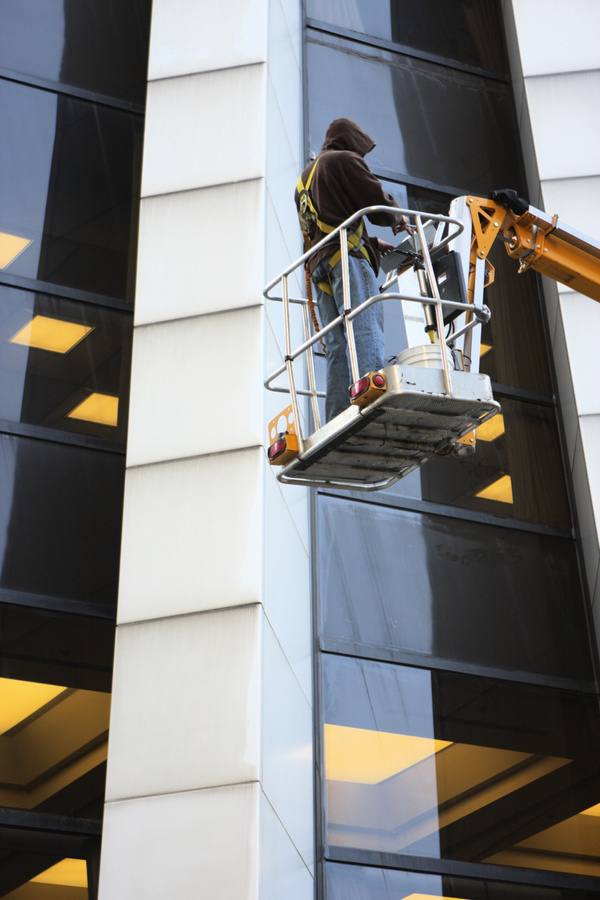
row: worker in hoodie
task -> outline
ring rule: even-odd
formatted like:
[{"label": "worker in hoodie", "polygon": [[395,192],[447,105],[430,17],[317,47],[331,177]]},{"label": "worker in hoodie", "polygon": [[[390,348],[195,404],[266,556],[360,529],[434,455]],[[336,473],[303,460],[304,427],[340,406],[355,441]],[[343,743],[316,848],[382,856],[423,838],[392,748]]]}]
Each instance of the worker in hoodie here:
[{"label": "worker in hoodie", "polygon": [[[313,246],[334,228],[362,208],[381,204],[397,209],[396,202],[371,172],[363,158],[375,147],[375,142],[352,119],[338,118],[329,125],[319,157],[304,170],[298,181],[295,197],[301,226],[307,243]],[[349,267],[351,304],[353,308],[379,292],[376,279],[381,255],[393,246],[369,235],[362,220],[353,226],[356,230],[348,233]],[[322,325],[326,326],[344,310],[339,234],[313,255],[309,261],[309,269]],[[330,420],[349,406],[350,372],[345,331],[341,324],[325,335],[327,381],[326,420]],[[378,302],[352,320],[360,375],[380,369],[384,364],[383,307]],[[369,214],[368,218],[374,225],[390,226],[395,234],[402,230],[412,231],[405,216],[393,210]]]}]

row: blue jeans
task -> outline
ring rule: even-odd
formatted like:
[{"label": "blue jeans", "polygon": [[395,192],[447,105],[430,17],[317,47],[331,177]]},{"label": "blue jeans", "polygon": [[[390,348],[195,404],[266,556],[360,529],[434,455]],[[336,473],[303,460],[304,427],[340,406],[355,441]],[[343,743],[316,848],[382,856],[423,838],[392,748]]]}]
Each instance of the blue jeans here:
[{"label": "blue jeans", "polygon": [[[349,394],[351,378],[345,330],[341,324],[325,335],[327,384],[326,393],[326,422],[330,420],[350,405]],[[383,306],[378,302],[352,320],[360,376],[381,369],[384,363]],[[326,263],[320,263],[313,273],[312,282],[326,280],[328,272],[333,293],[333,297],[314,284],[314,292],[322,325],[326,325],[339,316],[344,309],[341,260],[331,271]],[[373,269],[366,259],[349,256],[349,284],[352,309],[356,307],[370,297],[378,294],[379,290]]]}]

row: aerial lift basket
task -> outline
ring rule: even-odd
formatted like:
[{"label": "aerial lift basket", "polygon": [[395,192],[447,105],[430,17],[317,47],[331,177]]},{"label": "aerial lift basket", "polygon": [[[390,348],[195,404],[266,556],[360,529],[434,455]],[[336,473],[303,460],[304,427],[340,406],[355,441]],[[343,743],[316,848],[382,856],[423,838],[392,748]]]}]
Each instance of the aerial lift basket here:
[{"label": "aerial lift basket", "polygon": [[[372,491],[386,488],[424,464],[436,453],[462,449],[465,453],[474,442],[473,429],[501,410],[493,397],[489,377],[474,371],[455,370],[453,360],[476,356],[471,339],[473,329],[490,318],[486,307],[473,305],[462,292],[455,298],[444,289],[445,274],[436,279],[435,262],[464,229],[458,218],[402,210],[415,224],[414,244],[419,290],[410,294],[401,292],[400,269],[392,271],[380,293],[351,309],[346,234],[358,217],[389,207],[371,207],[360,211],[300,258],[265,288],[265,298],[282,302],[286,345],[285,361],[265,382],[269,390],[290,394],[291,404],[269,423],[269,461],[279,469],[277,478],[284,483],[334,487],[338,489]],[[439,367],[403,363],[403,358],[414,360],[415,352],[401,354],[394,363],[377,372],[359,373],[353,334],[353,320],[373,304],[386,300],[421,304],[430,336],[435,337]],[[307,300],[289,297],[288,277],[336,233],[340,234],[345,313],[316,334],[312,333]],[[346,330],[353,384],[350,389],[351,406],[328,423],[321,425],[318,401],[325,395],[316,388],[313,349],[324,333],[341,324]],[[290,310],[293,305],[302,307],[305,341],[293,350],[290,333]],[[460,326],[452,336],[453,345],[462,340],[461,355],[448,349],[444,335],[447,321],[456,318]],[[300,396],[309,398],[313,429],[301,429]],[[307,387],[296,387],[293,361],[305,357]],[[287,376],[287,386],[274,384],[282,376]],[[270,294],[280,284],[280,297]],[[433,225],[434,245],[430,246]]]}]

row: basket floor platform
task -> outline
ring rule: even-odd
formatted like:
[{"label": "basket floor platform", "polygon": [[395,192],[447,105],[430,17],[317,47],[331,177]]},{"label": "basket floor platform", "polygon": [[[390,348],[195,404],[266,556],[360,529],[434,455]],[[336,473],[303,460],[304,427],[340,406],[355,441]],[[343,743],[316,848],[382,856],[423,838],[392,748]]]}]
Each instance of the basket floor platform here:
[{"label": "basket floor platform", "polygon": [[422,465],[438,451],[454,444],[457,440],[500,411],[500,404],[493,399],[490,380],[487,375],[451,371],[452,394],[445,392],[443,370],[395,364],[382,369],[387,381],[387,391],[364,409],[352,406],[304,440],[304,452],[284,466],[278,475],[280,482],[371,491],[386,488]]}]

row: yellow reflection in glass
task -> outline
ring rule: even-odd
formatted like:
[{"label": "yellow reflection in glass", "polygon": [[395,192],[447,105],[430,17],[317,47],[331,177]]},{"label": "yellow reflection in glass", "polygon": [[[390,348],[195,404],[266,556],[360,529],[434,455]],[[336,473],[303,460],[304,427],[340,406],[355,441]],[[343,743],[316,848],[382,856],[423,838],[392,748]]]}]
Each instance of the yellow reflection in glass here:
[{"label": "yellow reflection in glass", "polygon": [[[443,900],[445,895],[434,895],[414,894],[414,893],[405,898],[405,900]],[[458,900],[458,898],[455,899]]]},{"label": "yellow reflection in glass", "polygon": [[509,504],[513,503],[512,483],[510,475],[504,475],[482,490],[477,492],[476,496],[485,499],[493,500]]},{"label": "yellow reflection in glass", "polygon": [[420,762],[446,747],[450,746],[450,742],[414,736],[368,730],[330,724],[324,724],[326,777],[330,780],[366,784],[376,784]]},{"label": "yellow reflection in glass", "polygon": [[487,353],[493,349],[492,345],[488,344],[482,342],[480,345],[480,357],[482,357]]},{"label": "yellow reflection in glass", "polygon": [[481,425],[477,427],[476,433],[477,439],[485,441],[492,441],[505,432],[503,414],[498,414]]},{"label": "yellow reflection in glass", "polygon": [[32,240],[7,233],[0,232],[0,268],[3,269],[8,267],[32,242]]},{"label": "yellow reflection in glass", "polygon": [[3,734],[34,713],[64,691],[65,687],[48,684],[36,683],[6,678],[0,678],[0,734]]},{"label": "yellow reflection in glass", "polygon": [[118,419],[118,397],[95,392],[91,394],[68,414],[68,417],[89,421],[100,424],[112,426],[116,426]]},{"label": "yellow reflection in glass", "polygon": [[87,326],[77,323],[70,322],[40,315],[35,315],[33,319],[9,340],[13,343],[64,354],[70,351],[88,334],[93,330],[93,326]]},{"label": "yellow reflection in glass", "polygon": [[31,879],[31,882],[76,887],[87,888],[87,872],[85,860],[68,858],[63,860]]},{"label": "yellow reflection in glass", "polygon": [[600,816],[600,803],[582,811],[582,815],[596,816]]}]

